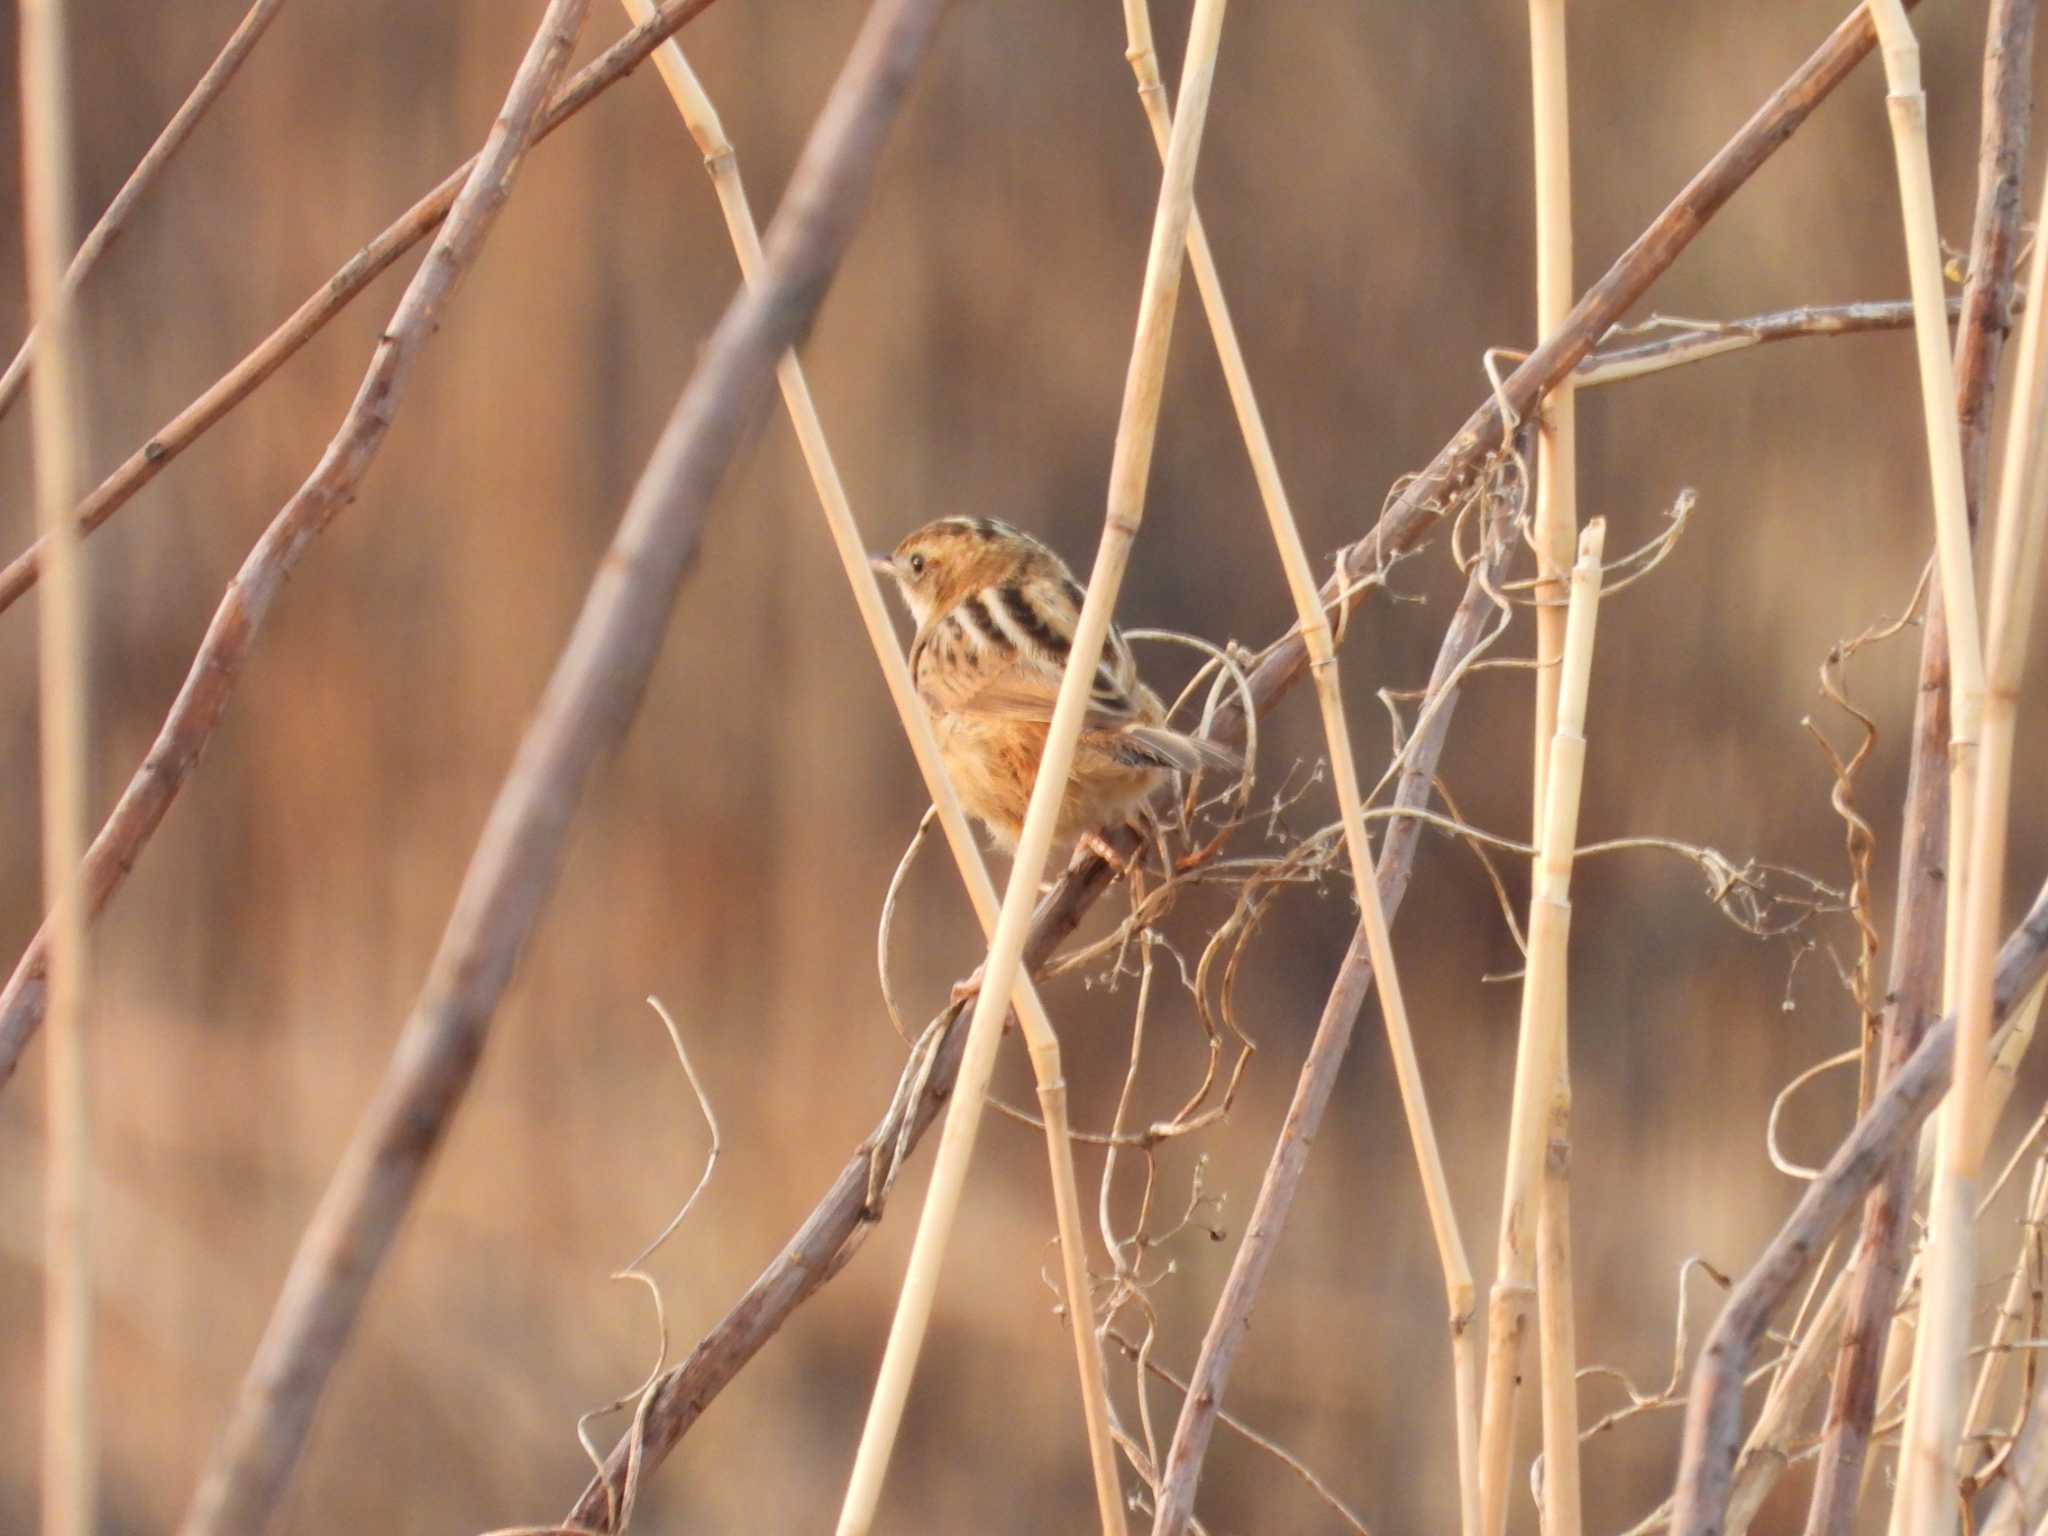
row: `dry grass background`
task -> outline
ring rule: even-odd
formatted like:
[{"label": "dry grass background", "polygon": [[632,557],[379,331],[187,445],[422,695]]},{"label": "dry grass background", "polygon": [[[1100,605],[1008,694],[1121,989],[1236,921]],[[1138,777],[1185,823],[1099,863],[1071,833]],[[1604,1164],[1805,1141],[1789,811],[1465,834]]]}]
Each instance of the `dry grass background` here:
[{"label": "dry grass background", "polygon": [[[485,809],[630,484],[735,276],[696,156],[650,70],[542,146],[419,376],[366,491],[294,581],[204,762],[100,930],[96,1016],[108,1530],[164,1529],[182,1507],[312,1204],[412,999]],[[774,417],[733,476],[628,749],[596,783],[562,887],[506,1008],[477,1087],[326,1405],[285,1528],[463,1530],[556,1514],[583,1482],[573,1417],[637,1380],[652,1344],[644,1301],[606,1280],[696,1179],[704,1131],[644,993],[673,1007],[722,1118],[727,1160],[682,1234],[656,1261],[679,1339],[693,1338],[772,1255],[883,1104],[902,1057],[871,978],[874,916],[923,801],[784,423]],[[1006,517],[1084,558],[1095,537],[1158,168],[1125,68],[1116,6],[955,6],[890,151],[874,206],[805,356],[857,508],[879,544],[946,512]],[[1481,350],[1532,341],[1527,66],[1521,6],[1246,7],[1228,25],[1198,192],[1311,551],[1353,538],[1482,394]],[[1803,712],[1852,739],[1813,686],[1828,645],[1905,605],[1929,545],[1911,343],[1904,334],[1789,344],[1582,397],[1581,499],[1630,548],[1688,484],[1701,509],[1674,561],[1602,613],[1583,835],[1658,832],[1843,878],[1841,832]],[[531,24],[526,6],[289,7],[87,290],[93,470],[112,466],[482,137]],[[1635,853],[1580,869],[1574,951],[1580,1354],[1660,1378],[1682,1256],[1740,1269],[1795,1195],[1760,1150],[1769,1095],[1796,1069],[1851,1043],[1854,1015],[1825,954],[1792,958],[1731,929],[1678,860]],[[1361,1031],[1228,1404],[1318,1467],[1379,1530],[1445,1529],[1456,1509],[1438,1279],[1381,1037]],[[892,1530],[997,1532],[1083,1529],[1091,1508],[1065,1337],[1051,1319],[1045,1161],[1034,1137],[997,1120],[986,1137],[883,1512]],[[91,542],[97,810],[147,746],[226,578],[338,419],[402,277],[394,273]],[[1838,0],[1721,9],[1578,1],[1571,15],[1581,278],[1598,270],[1842,14]],[[843,1486],[908,1235],[902,1202],[859,1258],[740,1379],[650,1485],[644,1530],[818,1530]],[[1906,293],[1880,73],[1871,61],[1744,190],[1652,295],[1661,311],[1707,316]],[[1207,337],[1188,304],[1178,330],[1148,514],[1120,617],[1255,641],[1290,613]],[[1395,937],[1468,1241],[1488,1253],[1513,1049],[1512,948],[1470,859],[1432,839]],[[84,217],[101,207],[241,13],[240,0],[85,0],[75,21]],[[725,0],[684,36],[767,208],[863,7]],[[1265,933],[1241,995],[1262,1054],[1231,1124],[1170,1159],[1180,1189],[1199,1149],[1234,1240],[1351,918],[1341,900],[1296,898]],[[0,1380],[1,1529],[26,1529],[35,1512],[38,1052],[0,1117]],[[0,728],[19,789],[0,800],[0,933],[18,950],[37,918],[32,610],[0,615]],[[1376,765],[1387,743],[1373,688],[1419,686],[1458,584],[1439,543],[1396,578],[1430,605],[1373,604],[1347,643],[1354,729]],[[1919,11],[1945,236],[1967,237],[1983,6],[1939,0]],[[1445,773],[1474,821],[1526,831],[1528,687],[1511,673],[1480,681],[1459,710]],[[1885,733],[1859,793],[1880,834],[1878,913],[1887,914],[1915,646],[1908,639],[1859,657],[1851,684]],[[899,984],[916,1013],[971,964],[979,942],[953,873],[927,855],[902,908]],[[1323,1530],[1331,1521],[1274,1463],[1222,1435],[1198,1505],[1212,1531]],[[1678,1424],[1667,1415],[1594,1442],[1586,1466],[1588,1526],[1611,1531],[1668,1492]],[[1129,998],[1053,988],[1079,1125],[1108,1119]],[[1230,1248],[1187,1233],[1158,1292],[1169,1364],[1189,1362]],[[2022,712],[2013,878],[2031,891],[2048,844],[2041,712]],[[31,535],[25,413],[0,422],[0,526],[9,555]],[[1790,1149],[1815,1161],[1845,1125],[1853,1089],[1839,1077],[1799,1101]],[[1269,782],[1321,747],[1309,697],[1286,704],[1262,748]],[[23,329],[19,241],[1,241],[0,336]],[[19,205],[13,111],[0,114],[0,208]],[[997,1082],[1030,1097],[1013,1041]],[[624,24],[598,10],[584,58]],[[1159,10],[1169,60],[1185,17]]]}]

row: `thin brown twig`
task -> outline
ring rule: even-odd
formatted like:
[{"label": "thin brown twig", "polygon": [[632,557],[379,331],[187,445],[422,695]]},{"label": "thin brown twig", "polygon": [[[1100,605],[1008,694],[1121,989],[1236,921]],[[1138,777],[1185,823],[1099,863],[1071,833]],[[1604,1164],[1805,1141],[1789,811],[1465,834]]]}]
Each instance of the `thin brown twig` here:
[{"label": "thin brown twig", "polygon": [[[880,1213],[867,1205],[872,1159],[878,1148],[910,1149],[933,1121],[957,1073],[963,1032],[947,1026],[916,1097],[893,1109],[855,1151],[776,1257],[654,1393],[644,1428],[619,1441],[607,1461],[606,1476],[587,1485],[565,1523],[601,1528],[609,1487],[616,1488],[629,1460],[643,1459],[650,1470],[676,1446],[704,1410],[796,1310],[849,1262]],[[1577,305],[1565,325],[1507,379],[1502,395],[1520,411],[1576,363],[1669,266],[1726,201],[1792,134],[1871,49],[1875,39],[1866,13],[1859,6],[1732,137]],[[1377,584],[1376,574],[1420,540],[1439,514],[1452,485],[1467,480],[1499,445],[1501,422],[1491,397],[1420,475],[1404,483],[1368,534],[1342,552],[1323,592],[1338,619],[1354,610]],[[1112,867],[1099,856],[1082,859],[1039,904],[1024,959],[1035,975],[1111,883]],[[1263,651],[1250,674],[1249,714],[1264,717],[1307,668],[1306,644],[1292,628]],[[1247,707],[1234,701],[1220,708],[1210,739],[1232,745],[1244,737]],[[1135,851],[1139,839],[1126,829],[1108,839],[1122,858]],[[957,1004],[936,1022],[957,1023]],[[4,1049],[5,1014],[0,1012],[0,1049]]]},{"label": "thin brown twig", "polygon": [[[217,726],[269,606],[306,547],[348,500],[383,438],[412,352],[387,335],[349,417],[303,488],[274,520],[232,581],[182,688],[144,761],[87,852],[81,876],[88,921],[97,920],[146,846]],[[638,28],[576,76],[547,109],[535,136],[567,118],[715,0],[670,0],[655,23]],[[45,1001],[46,934],[37,932],[0,993],[0,1090],[4,1090],[42,1019]],[[195,418],[186,443],[273,371],[331,312],[288,337],[329,291],[341,293],[355,261],[262,347],[178,419]],[[454,192],[438,207],[439,190],[398,225],[407,246],[433,230],[455,204]],[[164,459],[162,440],[154,439],[129,464]],[[475,158],[454,180],[458,190],[480,162]],[[33,566],[40,543],[16,561]],[[398,244],[385,253],[385,266],[406,246]],[[250,367],[275,347],[283,347],[260,366]],[[126,466],[107,485],[129,473]]]},{"label": "thin brown twig", "polygon": [[[1800,306],[1722,322],[1654,314],[1643,322],[1612,328],[1602,342],[1659,331],[1670,333],[1629,345],[1604,345],[1581,361],[1574,371],[1574,381],[1580,389],[1614,384],[1763,345],[1793,340],[1908,330],[1915,324],[1911,300]],[[1964,301],[1959,296],[1949,299],[1951,319],[1961,314]]]},{"label": "thin brown twig", "polygon": [[[1957,407],[1962,436],[1966,512],[1974,528],[1982,505],[1997,368],[2010,323],[2020,228],[2020,188],[2030,107],[2035,0],[1994,0],[1987,24],[1978,195],[1957,351]],[[1880,1034],[1879,1083],[1892,1079],[1918,1045],[1939,1006],[1942,988],[1949,784],[1950,691],[1947,628],[1939,581],[1931,588],[1920,660],[1894,925],[1895,943]],[[1866,1203],[1807,1526],[1808,1536],[1848,1536],[1861,1489],[1892,1315],[1902,1283],[1911,1224],[1915,1148],[1902,1146]]]},{"label": "thin brown twig", "polygon": [[[477,161],[473,158],[453,170],[396,221],[356,253],[252,351],[149,438],[77,506],[76,516],[82,535],[93,532],[175,459],[251,394],[379,276],[434,232],[446,217]],[[655,17],[633,29],[569,80],[545,111],[534,141],[546,137],[648,58],[662,42],[711,6],[716,0],[666,0]],[[39,581],[45,545],[40,539],[0,570],[0,612],[20,598]],[[5,1023],[0,1023],[0,1083],[12,1069]]]},{"label": "thin brown twig", "polygon": [[[1673,1536],[1720,1536],[1738,1443],[1740,1392],[1748,1363],[1771,1318],[1842,1221],[1876,1183],[1900,1148],[1909,1148],[1919,1127],[1946,1091],[1954,1063],[1956,1020],[1952,1013],[1930,1027],[1920,1044],[1853,1128],[1733,1293],[1706,1341],[1692,1378],[1673,1514]],[[2044,887],[2027,915],[1998,953],[1992,1013],[2001,1021],[2048,970],[2048,887]]]},{"label": "thin brown twig", "polygon": [[[741,441],[764,405],[777,361],[809,328],[865,206],[879,156],[941,9],[938,0],[883,0],[871,11],[806,146],[767,241],[764,272],[729,304],[644,471],[488,819],[421,995],[386,1074],[302,1242],[222,1447],[185,1527],[186,1536],[259,1530],[277,1502],[325,1381],[478,1062],[492,1016],[552,891],[584,784],[631,723],[684,576],[695,557],[709,508]],[[516,161],[588,1],[555,0],[499,123],[519,125]],[[502,125],[484,154],[487,168],[506,133]]]},{"label": "thin brown twig", "polygon": [[[256,0],[175,114],[128,177],[72,257],[62,279],[65,293],[74,296],[108,249],[123,234],[133,210],[232,79],[280,9],[285,0]],[[28,376],[38,335],[32,327],[0,379],[0,418],[14,405]]]}]

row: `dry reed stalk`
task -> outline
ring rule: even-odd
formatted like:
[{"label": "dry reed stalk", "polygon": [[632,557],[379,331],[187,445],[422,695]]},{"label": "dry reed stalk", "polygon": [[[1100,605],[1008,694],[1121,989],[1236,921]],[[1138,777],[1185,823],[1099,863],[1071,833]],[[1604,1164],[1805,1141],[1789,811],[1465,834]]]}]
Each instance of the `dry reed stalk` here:
[{"label": "dry reed stalk", "polygon": [[[477,162],[473,156],[346,262],[261,343],[154,434],[78,505],[73,513],[82,533],[91,533],[262,384],[374,280],[440,227]],[[716,0],[664,0],[655,20],[628,33],[571,78],[547,108],[535,139],[547,136],[644,61],[657,45],[711,6]],[[0,570],[0,612],[24,595],[38,581],[46,542],[40,539]],[[0,1025],[0,1082],[10,1070],[4,1025]]]},{"label": "dry reed stalk", "polygon": [[1605,526],[1595,519],[1578,540],[1578,559],[1571,572],[1566,634],[1557,669],[1560,686],[1555,727],[1546,771],[1527,932],[1527,953],[1514,1095],[1509,1130],[1497,1270],[1489,1301],[1487,1369],[1481,1424],[1482,1529],[1491,1536],[1505,1531],[1513,1451],[1516,1387],[1524,1366],[1539,1247],[1537,1208],[1542,1195],[1546,1147],[1562,1064],[1567,1018],[1565,967],[1571,912],[1569,891],[1583,778],[1585,713],[1597,613]]},{"label": "dry reed stalk", "polygon": [[[1537,1207],[1535,1274],[1539,1320],[1543,1455],[1541,1526],[1545,1536],[1578,1536],[1582,1526],[1576,1348],[1569,1222],[1571,1093],[1568,1050],[1563,1029],[1559,1030]],[[1577,529],[1574,380],[1569,374],[1540,404],[1532,543],[1537,563],[1534,758],[1532,806],[1539,817],[1546,804],[1546,779],[1558,722],[1561,662],[1565,651],[1565,585]],[[1566,0],[1529,0],[1537,266],[1537,334],[1550,334],[1568,315],[1574,298]],[[1563,994],[1565,955],[1559,949],[1557,986]]]},{"label": "dry reed stalk", "polygon": [[[1975,1278],[1974,1224],[1983,1155],[1991,1129],[1981,1081],[1990,1053],[1992,969],[2004,879],[2017,703],[2048,515],[2048,353],[2038,306],[2023,327],[2000,491],[1998,523],[1989,577],[1990,603],[1980,760],[1973,813],[1957,995],[1956,1085],[1945,1108],[1931,1207],[1931,1229],[1901,1471],[1903,1488],[1894,1509],[1894,1529],[1937,1536],[1953,1531],[1956,1519],[1955,1479]],[[2029,292],[2040,293],[2048,275],[2048,246],[2037,246],[2029,271]]]},{"label": "dry reed stalk", "polygon": [[[1362,579],[1434,528],[1448,486],[1465,483],[1502,443],[1500,405],[1520,413],[1577,364],[1676,259],[1736,191],[1785,143],[1874,46],[1874,32],[1860,4],[1725,143],[1587,292],[1562,327],[1492,393],[1361,538],[1341,550],[1320,595],[1341,616],[1353,612],[1373,587]],[[582,1490],[566,1523],[601,1529],[629,1466],[652,1467],[666,1457],[712,1400],[799,1308],[850,1261],[874,1217],[868,1206],[871,1158],[876,1147],[910,1149],[929,1126],[956,1081],[963,1043],[954,1029],[940,1043],[922,1093],[889,1114],[848,1160],[777,1255],[683,1362],[651,1394],[643,1420],[616,1443],[601,1473]],[[1080,860],[1038,907],[1025,954],[1034,969],[1047,959],[1110,885],[1111,868],[1101,857]],[[1263,718],[1308,668],[1305,642],[1292,628],[1263,649],[1249,675],[1250,710]],[[1233,700],[1219,709],[1211,736],[1222,742],[1241,740],[1246,722]],[[1406,864],[1391,861],[1392,842],[1381,858],[1382,900],[1390,910],[1397,904],[1388,889],[1405,889]],[[7,1066],[7,1010],[0,1006],[0,1074]],[[1191,1399],[1198,1420],[1214,1413],[1198,1395]],[[1276,1155],[1266,1186],[1286,1177]],[[1126,853],[1136,848],[1135,837],[1111,838]],[[1226,1355],[1211,1359],[1213,1382]]]},{"label": "dry reed stalk", "polygon": [[[1443,1275],[1457,1399],[1455,1425],[1459,1452],[1461,1507],[1468,1536],[1475,1536],[1477,1515],[1477,1357],[1470,1325],[1476,1309],[1475,1285],[1456,1216],[1393,958],[1385,913],[1380,903],[1329,620],[1277,463],[1198,209],[1191,212],[1187,241],[1189,259],[1297,616],[1325,731],[1355,892],[1365,918],[1388,1040]],[[1127,54],[1158,153],[1165,155],[1172,127],[1171,109],[1158,67],[1147,0],[1125,0]]]},{"label": "dry reed stalk", "polygon": [[[552,891],[582,786],[629,726],[716,490],[765,399],[775,363],[809,326],[850,241],[873,180],[875,164],[942,8],[938,0],[882,0],[871,10],[809,138],[768,239],[765,275],[729,304],[643,473],[487,821],[420,997],[386,1074],[304,1238],[225,1441],[185,1527],[187,1534],[259,1531],[280,1494],[325,1379],[480,1057],[490,1019]],[[490,207],[500,205],[545,93],[567,57],[579,0],[554,0],[479,165]],[[467,191],[441,240],[471,223]],[[415,284],[450,263],[429,260]]]},{"label": "dry reed stalk", "polygon": [[1111,468],[1104,532],[1087,587],[969,1027],[958,1091],[947,1118],[885,1353],[837,1526],[840,1536],[863,1536],[870,1528],[929,1317],[985,1101],[1008,998],[1015,987],[1033,909],[1110,617],[1142,516],[1193,195],[1194,174],[1208,108],[1226,0],[1196,0],[1182,82],[1182,109],[1166,159]]},{"label": "dry reed stalk", "polygon": [[[72,256],[61,280],[67,293],[74,295],[109,247],[124,233],[129,215],[232,78],[283,5],[285,0],[256,0],[209,67],[137,165]],[[33,325],[0,379],[0,418],[4,416],[18,398],[30,367],[38,333]],[[70,505],[74,504],[80,489],[73,485]]]},{"label": "dry reed stalk", "polygon": [[[1370,950],[1362,926],[1355,934],[1329,991],[1287,1112],[1193,1369],[1157,1493],[1154,1536],[1178,1536],[1193,1527],[1193,1498],[1234,1360],[1248,1333],[1255,1304],[1287,1222],[1360,1010],[1372,986]],[[1396,812],[1420,810],[1432,798],[1437,766],[1469,661],[1498,633],[1503,604],[1500,588],[1512,549],[1507,516],[1496,517],[1485,554],[1475,562],[1462,600],[1444,633],[1394,798]],[[1397,912],[1407,892],[1422,820],[1397,814],[1383,844],[1376,877],[1383,906],[1389,913]]]},{"label": "dry reed stalk", "polygon": [[[1933,488],[1938,566],[1948,626],[1952,691],[1948,863],[1949,897],[1944,972],[1950,1001],[1957,976],[1962,903],[1977,846],[1970,833],[1983,696],[1983,649],[1978,619],[1936,214],[1927,146],[1925,96],[1921,88],[1918,44],[1898,0],[1870,0],[1889,83],[1887,102],[1895,146]],[[1960,1415],[1972,1261],[1965,1254],[1973,1202],[1955,1203],[1963,1192],[1950,1177],[1937,1173],[1932,1207],[1948,1214],[1931,1232],[1900,1469],[1901,1487],[1893,1506],[1893,1532],[1940,1532],[1953,1517],[1953,1476],[1937,1469],[1952,1462]],[[1988,1031],[1978,1032],[1967,1018],[1959,1041],[1953,1113],[1974,1117],[1976,1091],[1986,1063]]]},{"label": "dry reed stalk", "polygon": [[[149,752],[87,851],[82,874],[88,920],[96,919],[121,886],[212,737],[271,604],[315,535],[347,504],[388,430],[392,399],[407,375],[420,337],[406,336],[406,346],[382,345],[349,415],[305,485],[279,512],[244,563],[216,611],[194,663]],[[715,0],[667,0],[659,27],[639,27],[578,74],[554,100],[542,122],[559,124],[646,56],[662,38],[710,6]],[[48,934],[38,931],[0,992],[0,1090],[11,1079],[44,1014]],[[291,332],[296,319],[258,350],[269,361],[248,378],[255,353],[202,400],[227,391],[238,401],[275,367],[311,333]],[[414,241],[441,225],[480,160],[473,157],[443,206],[417,206],[407,226]],[[11,566],[36,567],[41,540]],[[129,461],[131,466],[150,460],[158,446],[154,440]],[[456,275],[437,279],[429,294],[444,297]],[[216,404],[207,426],[235,402]]]},{"label": "dry reed stalk", "polygon": [[69,208],[75,187],[66,8],[62,0],[24,0],[19,7],[24,257],[34,320],[47,339],[45,364],[34,380],[31,429],[37,521],[51,538],[51,584],[39,616],[39,745],[44,908],[52,942],[49,988],[50,1049],[46,1085],[42,1529],[50,1536],[88,1536],[97,1526],[97,1417],[94,1386],[93,1174],[89,1045],[86,1020],[87,929],[79,878],[87,827],[87,669],[82,554],[68,515],[78,490],[86,427],[76,309],[63,277],[73,235]]},{"label": "dry reed stalk", "polygon": [[[999,899],[963,811],[944,769],[928,713],[916,691],[799,358],[792,350],[776,366],[781,394],[858,610],[985,937],[993,937]],[[1107,1536],[1119,1536],[1126,1530],[1099,1336],[1095,1328],[1059,1041],[1028,972],[1021,972],[1011,1001],[1024,1036],[1043,1110],[1067,1305],[1081,1385],[1085,1425],[1101,1523]],[[764,260],[758,230],[731,145],[715,107],[677,42],[670,38],[653,55],[656,68],[705,160],[745,281],[758,282]],[[643,24],[654,14],[650,0],[621,0],[632,20]]]},{"label": "dry reed stalk", "polygon": [[[2013,272],[2020,231],[2020,183],[2030,106],[2034,0],[1994,0],[1987,22],[1976,208],[1956,346],[1956,400],[1966,519],[1974,530],[1982,504],[1995,380],[2013,305]],[[1867,1444],[1876,1409],[1905,1370],[1913,1348],[1909,1318],[1894,1312],[1903,1281],[1915,1194],[1931,1174],[1931,1157],[1921,1169],[1901,1152],[1866,1206],[1855,1263],[1835,1287],[1852,1286],[1808,1521],[1808,1536],[1846,1536],[1871,1470]],[[1950,683],[1946,616],[1939,582],[1929,594],[1914,718],[1891,963],[1882,1028],[1880,1082],[1888,1080],[1917,1044],[1939,1009],[1944,975]],[[1994,1065],[1990,1088],[2001,1106],[2012,1079]],[[1736,1501],[1742,1501],[1743,1470],[1738,1468]]]},{"label": "dry reed stalk", "polygon": [[[1899,1149],[1910,1146],[1922,1122],[1949,1088],[1955,1054],[1957,1018],[1952,1013],[1931,1027],[1920,1045],[1855,1124],[1756,1261],[1736,1285],[1699,1354],[1688,1396],[1684,1436],[1671,1517],[1672,1536],[1718,1536],[1724,1532],[1740,1427],[1740,1396],[1752,1356],[1770,1321],[1851,1210],[1875,1184]],[[2048,970],[2048,886],[2044,886],[2016,931],[2008,936],[1998,955],[1993,994],[1993,1018],[2004,1020],[2026,1005]]]}]

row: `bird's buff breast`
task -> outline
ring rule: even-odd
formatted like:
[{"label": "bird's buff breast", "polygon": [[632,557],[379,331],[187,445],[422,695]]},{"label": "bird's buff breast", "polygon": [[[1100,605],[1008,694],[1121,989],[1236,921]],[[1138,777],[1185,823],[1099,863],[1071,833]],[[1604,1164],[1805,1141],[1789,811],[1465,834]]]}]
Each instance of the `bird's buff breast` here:
[{"label": "bird's buff breast", "polygon": [[[965,810],[988,826],[993,842],[1005,852],[1014,851],[1043,753],[1048,728],[1044,724],[934,711],[933,723],[945,766]],[[1085,739],[1080,742],[1055,831],[1055,856],[1082,836],[1122,822],[1164,777],[1160,770],[1121,763]]]}]

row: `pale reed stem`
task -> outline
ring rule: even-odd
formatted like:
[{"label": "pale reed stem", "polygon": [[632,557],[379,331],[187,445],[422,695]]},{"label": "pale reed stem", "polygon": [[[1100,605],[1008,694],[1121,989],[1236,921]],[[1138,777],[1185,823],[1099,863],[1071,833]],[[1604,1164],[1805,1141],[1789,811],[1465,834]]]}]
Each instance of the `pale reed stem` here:
[{"label": "pale reed stem", "polygon": [[[778,363],[777,378],[787,411],[863,622],[984,934],[992,934],[998,910],[998,898],[961,806],[942,765],[928,714],[917,694],[798,356],[791,350]],[[1059,1042],[1029,975],[1020,969],[1012,1001],[1025,1037],[1044,1114],[1068,1311],[1076,1349],[1092,1470],[1104,1536],[1121,1536],[1126,1529],[1099,1340],[1095,1332]],[[653,62],[703,156],[745,280],[756,282],[764,261],[759,232],[740,174],[736,155],[707,92],[674,38],[657,48]],[[634,22],[643,24],[655,13],[651,0],[621,0]]]},{"label": "pale reed stem", "polygon": [[863,1536],[870,1528],[930,1312],[981,1115],[1007,1000],[1014,987],[1032,912],[1110,617],[1142,516],[1192,198],[1194,173],[1212,86],[1225,0],[1196,0],[1182,86],[1183,109],[1169,149],[1113,456],[1103,537],[1081,610],[972,1018],[954,1101],[949,1111],[892,1329],[838,1524],[839,1536]]}]

